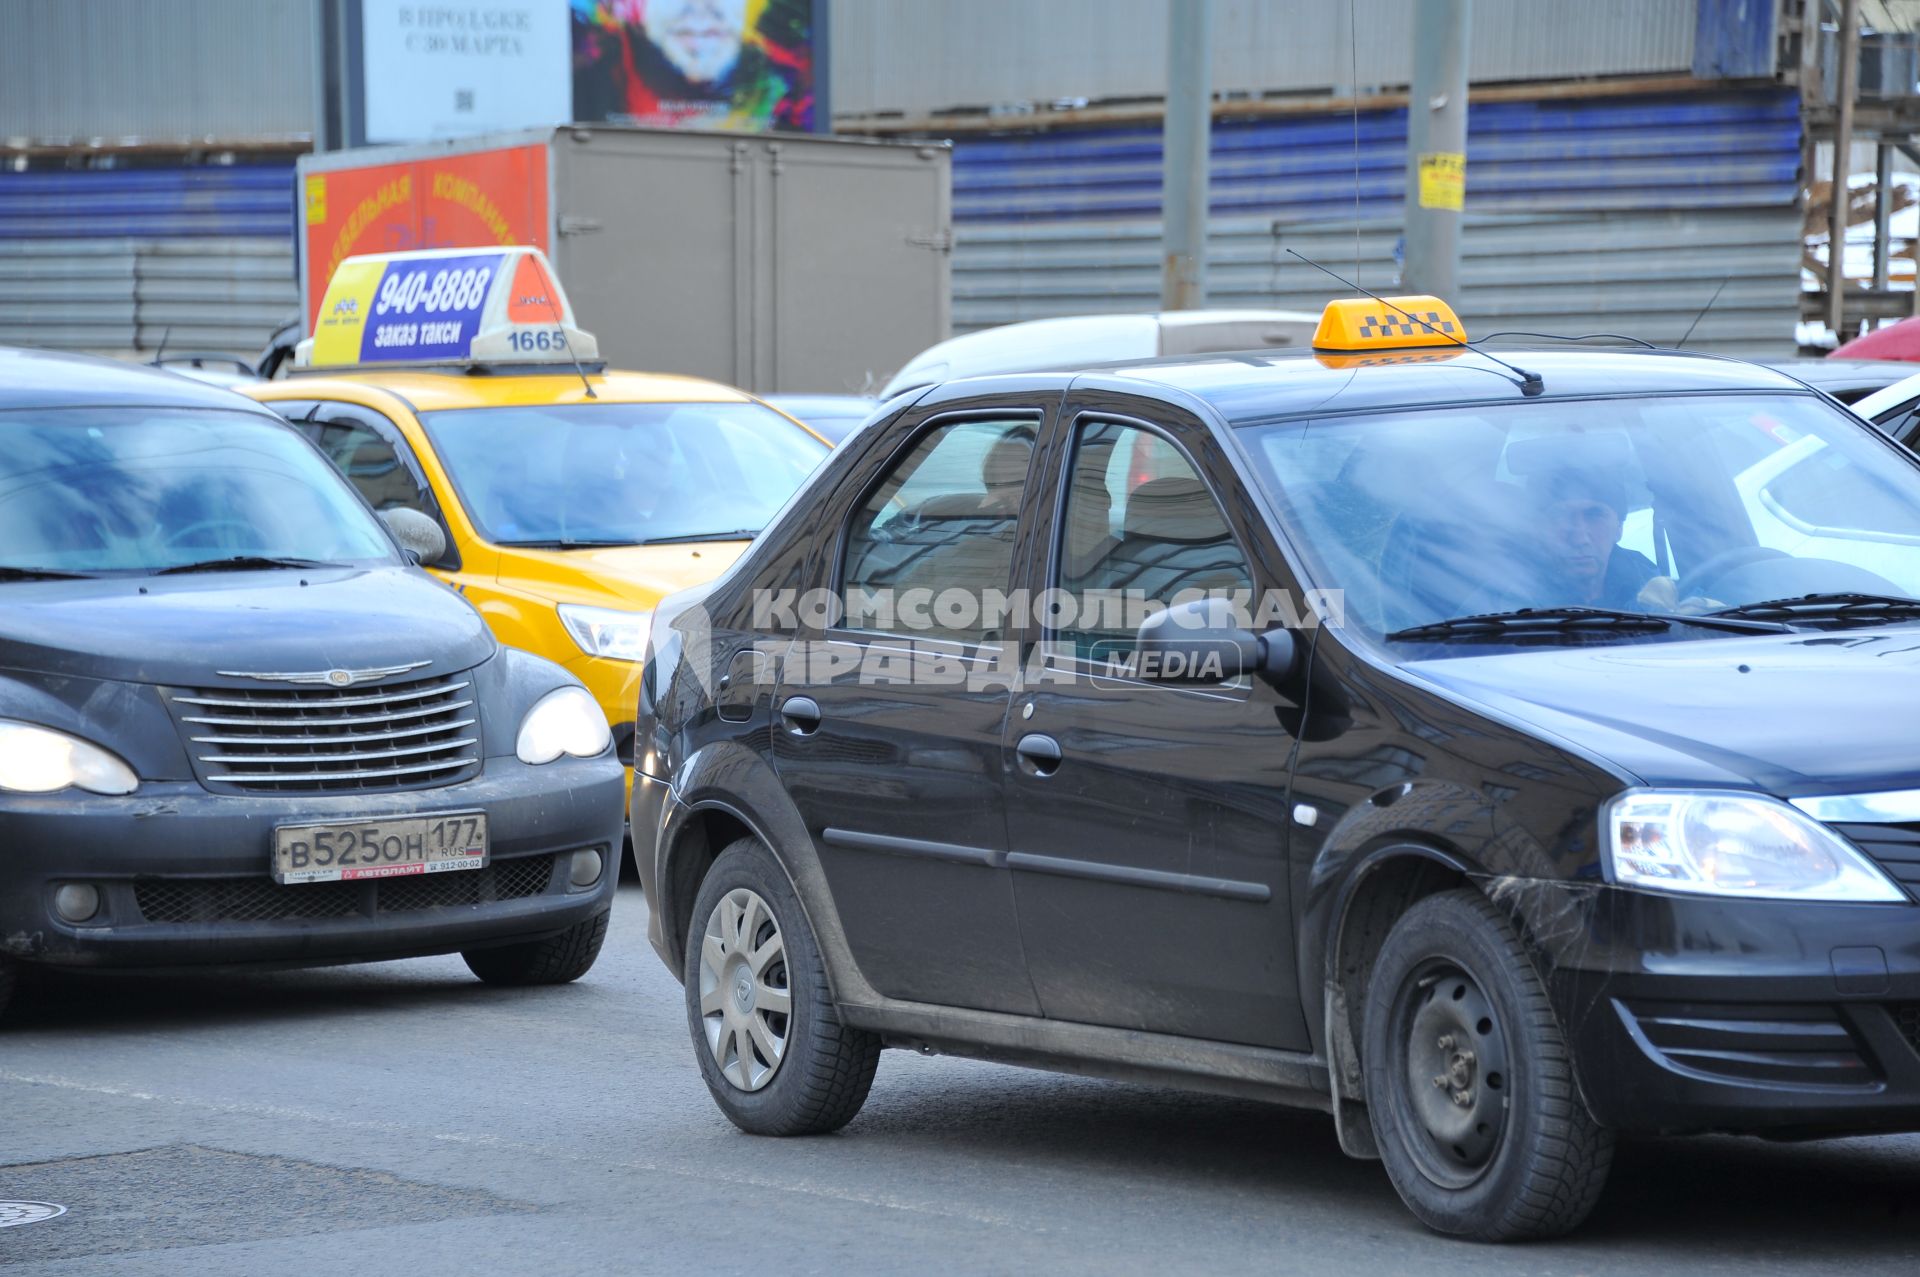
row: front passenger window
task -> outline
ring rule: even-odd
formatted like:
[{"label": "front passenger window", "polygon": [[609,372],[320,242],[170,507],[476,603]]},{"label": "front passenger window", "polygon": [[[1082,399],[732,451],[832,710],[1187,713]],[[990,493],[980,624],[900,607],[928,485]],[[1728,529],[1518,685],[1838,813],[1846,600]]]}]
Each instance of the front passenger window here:
[{"label": "front passenger window", "polygon": [[[843,593],[849,601],[848,627],[902,633],[910,636],[973,643],[999,638],[997,610],[984,606],[987,593],[1008,589],[1019,506],[1032,458],[1037,419],[964,420],[941,425],[923,434],[852,515],[842,563]],[[907,591],[927,591],[937,603],[913,607],[911,624],[899,604]],[[862,593],[893,601],[870,612],[854,612]]]}]

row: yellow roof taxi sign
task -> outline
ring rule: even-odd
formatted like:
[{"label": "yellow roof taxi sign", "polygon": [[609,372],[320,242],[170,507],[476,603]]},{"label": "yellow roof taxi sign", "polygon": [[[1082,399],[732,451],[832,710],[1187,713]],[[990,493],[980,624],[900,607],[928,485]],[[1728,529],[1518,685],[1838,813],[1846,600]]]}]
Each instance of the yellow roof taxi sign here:
[{"label": "yellow roof taxi sign", "polygon": [[1329,367],[1343,368],[1396,363],[1429,362],[1450,358],[1466,347],[1467,338],[1463,324],[1448,304],[1433,296],[1417,295],[1377,299],[1372,297],[1333,300],[1324,310],[1311,344],[1320,363]]},{"label": "yellow roof taxi sign", "polygon": [[517,363],[597,361],[597,339],[573,326],[573,312],[543,252],[531,246],[477,249],[440,249],[349,257],[343,261],[328,284],[313,335],[296,346],[295,368],[329,368],[487,362]]}]

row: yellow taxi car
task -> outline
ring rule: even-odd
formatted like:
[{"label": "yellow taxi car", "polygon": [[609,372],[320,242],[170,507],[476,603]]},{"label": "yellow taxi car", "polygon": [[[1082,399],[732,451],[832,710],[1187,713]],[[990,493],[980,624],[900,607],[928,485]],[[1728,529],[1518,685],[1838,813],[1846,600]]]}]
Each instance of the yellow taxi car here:
[{"label": "yellow taxi car", "polygon": [[607,715],[631,779],[633,718],[651,611],[660,597],[723,572],[828,452],[828,445],[797,422],[736,389],[696,378],[606,370],[593,337],[572,326],[572,312],[538,249],[421,251],[347,260],[329,286],[314,337],[300,343],[289,378],[244,387],[313,439],[378,511],[410,509],[430,518],[441,531],[420,550],[424,566],[457,589],[483,614],[500,641],[561,663],[590,689]]}]

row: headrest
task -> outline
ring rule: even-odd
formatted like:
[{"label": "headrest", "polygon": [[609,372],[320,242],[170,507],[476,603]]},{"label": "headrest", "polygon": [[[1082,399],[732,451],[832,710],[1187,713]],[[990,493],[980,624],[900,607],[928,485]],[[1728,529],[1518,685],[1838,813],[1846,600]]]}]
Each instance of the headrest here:
[{"label": "headrest", "polygon": [[1168,477],[1149,481],[1134,489],[1127,499],[1124,528],[1125,536],[1186,543],[1204,543],[1218,540],[1223,536],[1222,518],[1209,492],[1196,477]]}]

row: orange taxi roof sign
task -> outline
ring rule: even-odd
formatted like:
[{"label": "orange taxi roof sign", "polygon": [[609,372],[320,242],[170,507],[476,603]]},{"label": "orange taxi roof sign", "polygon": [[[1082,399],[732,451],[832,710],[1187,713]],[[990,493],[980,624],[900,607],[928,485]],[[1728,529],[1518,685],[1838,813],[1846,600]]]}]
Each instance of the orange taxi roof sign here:
[{"label": "orange taxi roof sign", "polygon": [[1311,343],[1315,351],[1354,352],[1434,346],[1460,346],[1468,340],[1463,325],[1448,304],[1433,296],[1417,295],[1380,299],[1366,298],[1338,299],[1327,303]]}]

